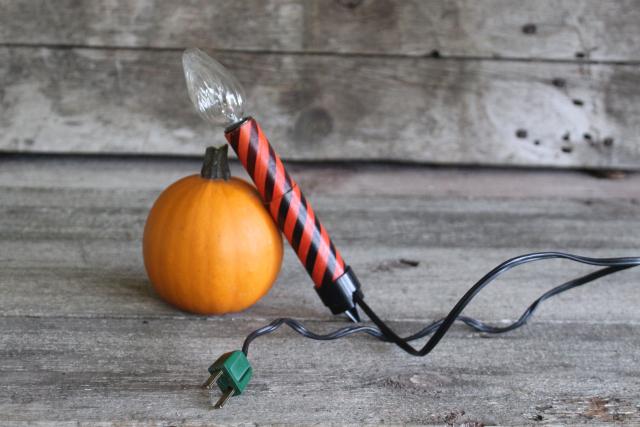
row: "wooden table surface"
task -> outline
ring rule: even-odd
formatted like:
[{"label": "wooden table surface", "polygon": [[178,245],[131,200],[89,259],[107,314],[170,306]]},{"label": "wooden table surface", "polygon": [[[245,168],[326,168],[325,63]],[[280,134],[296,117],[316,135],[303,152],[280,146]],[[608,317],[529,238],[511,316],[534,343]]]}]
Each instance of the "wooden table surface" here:
[{"label": "wooden table surface", "polygon": [[[246,392],[219,411],[210,406],[219,396],[200,389],[209,364],[223,352],[238,349],[247,333],[281,315],[302,319],[311,329],[326,332],[345,324],[322,306],[302,268],[289,248],[277,283],[269,295],[244,313],[209,318],[182,313],[160,301],[151,289],[142,264],[140,239],[147,211],[161,189],[179,177],[199,170],[198,161],[132,158],[2,157],[0,163],[0,425],[103,423],[107,425],[314,424],[451,423],[514,424],[640,422],[640,271],[627,270],[544,303],[529,326],[505,335],[488,337],[458,324],[431,355],[423,358],[410,357],[394,346],[361,336],[326,343],[307,340],[286,329],[254,341],[250,354],[255,376]],[[403,334],[445,314],[463,292],[489,269],[510,256],[538,250],[563,250],[593,256],[640,255],[640,175],[630,175],[620,180],[601,179],[579,172],[429,168],[395,165],[292,165],[292,170],[346,258],[361,278],[368,303]],[[517,318],[527,305],[545,291],[590,269],[566,262],[552,261],[520,267],[491,286],[473,302],[465,313],[495,323]],[[417,267],[400,262],[400,258],[418,261]]]}]

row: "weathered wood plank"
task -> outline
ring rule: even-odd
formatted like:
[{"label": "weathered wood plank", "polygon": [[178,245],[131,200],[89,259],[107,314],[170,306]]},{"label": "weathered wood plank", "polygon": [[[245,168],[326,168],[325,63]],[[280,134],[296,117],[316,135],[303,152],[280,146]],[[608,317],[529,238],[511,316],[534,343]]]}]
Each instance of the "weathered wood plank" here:
[{"label": "weathered wood plank", "polygon": [[[617,65],[439,60],[411,58],[350,57],[230,53],[218,55],[248,87],[250,105],[247,110],[260,118],[264,128],[283,157],[294,159],[385,159],[420,162],[509,165],[563,166],[636,169],[640,167],[640,85],[640,68],[633,65]],[[6,82],[0,102],[3,112],[0,118],[0,149],[4,151],[155,153],[200,154],[203,142],[223,141],[220,129],[211,129],[193,113],[184,88],[179,53],[116,50],[1,48],[0,53],[0,78]]]},{"label": "weathered wood plank", "polygon": [[[371,196],[319,197],[313,198],[318,211],[344,244],[367,246],[379,242],[386,242],[385,246],[399,247],[414,246],[459,247],[463,239],[463,247],[485,247],[489,238],[493,248],[521,247],[523,242],[532,247],[565,246],[590,250],[602,248],[612,241],[620,248],[638,248],[640,236],[629,232],[629,224],[637,223],[638,203],[633,201],[601,202],[597,200],[581,201],[554,201],[452,200],[396,198],[396,197]],[[2,198],[8,203],[0,208],[4,218],[0,226],[0,235],[7,240],[26,238],[37,240],[137,240],[147,212],[158,192],[115,191],[105,192],[97,190],[90,191],[14,190],[6,189]],[[571,230],[580,230],[580,233],[566,233]]]},{"label": "weathered wood plank", "polygon": [[[636,200],[640,195],[640,173],[626,173],[623,179],[601,179],[598,174],[567,170],[541,170],[531,169],[434,167],[408,164],[344,163],[317,163],[286,161],[287,168],[309,195],[352,195],[373,194],[381,196],[456,198],[481,198],[517,200],[522,199],[580,199],[586,202],[590,199],[609,200],[623,199]],[[40,156],[13,154],[0,154],[0,187],[13,188],[97,189],[104,190],[126,188],[130,189],[159,191],[180,178],[198,172],[201,167],[201,159],[196,157],[159,157],[148,159],[114,156]],[[250,179],[238,162],[231,160],[230,164],[232,175]]]},{"label": "weathered wood plank", "polygon": [[[350,264],[354,267],[365,284],[367,294],[384,317],[401,320],[441,316],[474,281],[499,262],[517,254],[538,250],[563,249],[599,256],[633,255],[640,246],[640,210],[637,175],[621,181],[606,181],[570,172],[496,171],[467,171],[464,179],[453,180],[445,170],[408,167],[363,166],[365,177],[349,167],[312,168],[297,164],[292,170]],[[11,315],[48,316],[184,316],[159,301],[150,289],[142,265],[140,241],[146,213],[159,191],[173,180],[198,169],[196,162],[121,160],[6,160],[0,164],[0,259],[2,266],[0,312]],[[640,296],[634,279],[640,272],[624,272],[546,304],[537,316],[543,320],[640,321]],[[502,281],[487,289],[469,309],[468,313],[493,321],[517,317],[526,305],[548,289],[587,270],[574,264],[554,262],[543,265],[533,265],[509,273]],[[241,316],[263,319],[283,314],[320,320],[328,315],[312,290],[310,280],[289,249],[279,281],[267,298]],[[528,182],[537,198],[525,198],[521,188],[510,188],[513,182]],[[400,257],[420,261],[419,267],[410,267],[399,262]],[[377,171],[386,171],[386,179],[373,178]]]},{"label": "weathered wood plank", "polygon": [[406,55],[422,56],[435,53],[446,56],[573,59],[577,57],[619,61],[640,59],[639,39],[640,3],[636,0],[614,1],[544,0],[532,2],[521,0],[447,0],[425,1],[353,0],[321,1],[283,0],[255,1],[205,1],[174,2],[169,0],[123,0],[100,2],[64,0],[54,4],[45,0],[14,1],[0,1],[0,43],[11,44],[181,48],[194,45],[220,49],[294,52],[355,53]]},{"label": "weathered wood plank", "polygon": [[[144,270],[138,243],[88,242],[12,242],[1,240],[0,257],[3,265],[0,283],[0,308],[5,315],[20,316],[53,316],[185,318],[190,316],[164,304],[152,290]],[[531,251],[530,247],[497,250],[489,247],[477,248],[422,248],[410,246],[401,249],[380,247],[369,250],[361,246],[341,245],[342,249],[361,279],[367,299],[380,315],[388,319],[421,319],[425,322],[444,316],[475,281],[500,262],[514,255]],[[541,321],[625,322],[640,323],[638,285],[639,271],[629,271],[612,276],[547,302],[534,318],[533,323]],[[518,269],[508,274],[483,292],[464,313],[494,323],[517,318],[532,301],[551,288],[591,270],[560,262],[551,262]],[[312,288],[312,284],[293,254],[288,249],[280,277],[268,296],[244,313],[230,315],[225,318],[249,318],[265,320],[285,315],[303,319],[328,319],[332,316],[321,303]],[[585,253],[602,256],[638,254],[632,250],[610,249]],[[410,267],[400,262],[401,258],[420,262],[419,267]],[[574,252],[586,252],[569,247]]]},{"label": "weathered wood plank", "polygon": [[[211,398],[198,386],[207,376],[206,368],[219,354],[239,347],[245,333],[261,325],[261,321],[208,321],[196,319],[90,319],[3,317],[0,332],[0,421],[3,425],[39,421],[79,421],[87,423],[162,425],[258,424],[285,423],[300,425],[336,423],[342,424],[387,423],[433,424],[472,422],[487,424],[576,423],[615,421],[633,424],[640,422],[638,407],[640,384],[636,352],[640,344],[640,326],[623,324],[599,325],[539,323],[507,335],[485,340],[463,328],[455,328],[438,349],[426,358],[411,358],[392,346],[364,337],[354,337],[331,343],[315,343],[283,330],[254,342],[249,355],[256,372],[245,394],[232,399],[222,411],[211,410]],[[309,328],[327,331],[342,325],[330,322],[309,322]],[[398,330],[416,329],[417,323],[395,323]]]}]

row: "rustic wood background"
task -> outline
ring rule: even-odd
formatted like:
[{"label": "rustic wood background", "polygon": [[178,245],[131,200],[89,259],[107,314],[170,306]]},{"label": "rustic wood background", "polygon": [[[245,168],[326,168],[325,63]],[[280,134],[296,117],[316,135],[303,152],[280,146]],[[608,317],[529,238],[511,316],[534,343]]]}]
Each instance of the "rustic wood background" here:
[{"label": "rustic wood background", "polygon": [[214,1],[129,0],[95,1],[0,0],[0,151],[11,152],[201,154],[203,145],[223,140],[220,129],[210,129],[192,112],[185,89],[179,60],[183,47],[203,46],[234,71],[249,90],[250,112],[259,118],[278,150],[288,159],[319,160],[365,159],[439,163],[640,169],[640,2],[636,0],[437,0],[423,1],[361,0],[311,1],[296,0]]}]

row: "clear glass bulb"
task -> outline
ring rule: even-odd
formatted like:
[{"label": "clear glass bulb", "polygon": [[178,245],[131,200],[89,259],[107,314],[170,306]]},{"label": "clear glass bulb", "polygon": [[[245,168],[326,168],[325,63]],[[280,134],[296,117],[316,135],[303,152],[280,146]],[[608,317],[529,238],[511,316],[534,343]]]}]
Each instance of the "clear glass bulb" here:
[{"label": "clear glass bulb", "polygon": [[245,97],[243,88],[240,84],[228,71],[224,66],[199,49],[193,48],[186,50],[183,54],[183,68],[189,96],[196,110],[206,121],[216,124],[230,125],[243,118],[243,105]]}]

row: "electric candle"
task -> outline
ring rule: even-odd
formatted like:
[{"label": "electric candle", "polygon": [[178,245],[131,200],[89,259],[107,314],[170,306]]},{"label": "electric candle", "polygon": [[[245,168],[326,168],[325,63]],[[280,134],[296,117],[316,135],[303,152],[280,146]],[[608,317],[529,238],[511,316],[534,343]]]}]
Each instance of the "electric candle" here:
[{"label": "electric candle", "polygon": [[315,289],[323,302],[334,314],[345,313],[354,323],[360,320],[353,296],[363,297],[357,277],[345,262],[309,203],[273,148],[256,120],[244,114],[245,97],[243,88],[233,76],[219,63],[199,49],[187,49],[183,55],[183,65],[189,96],[196,110],[202,118],[213,124],[226,126],[225,136],[254,182],[273,219],[290,243],[315,285]]}]

